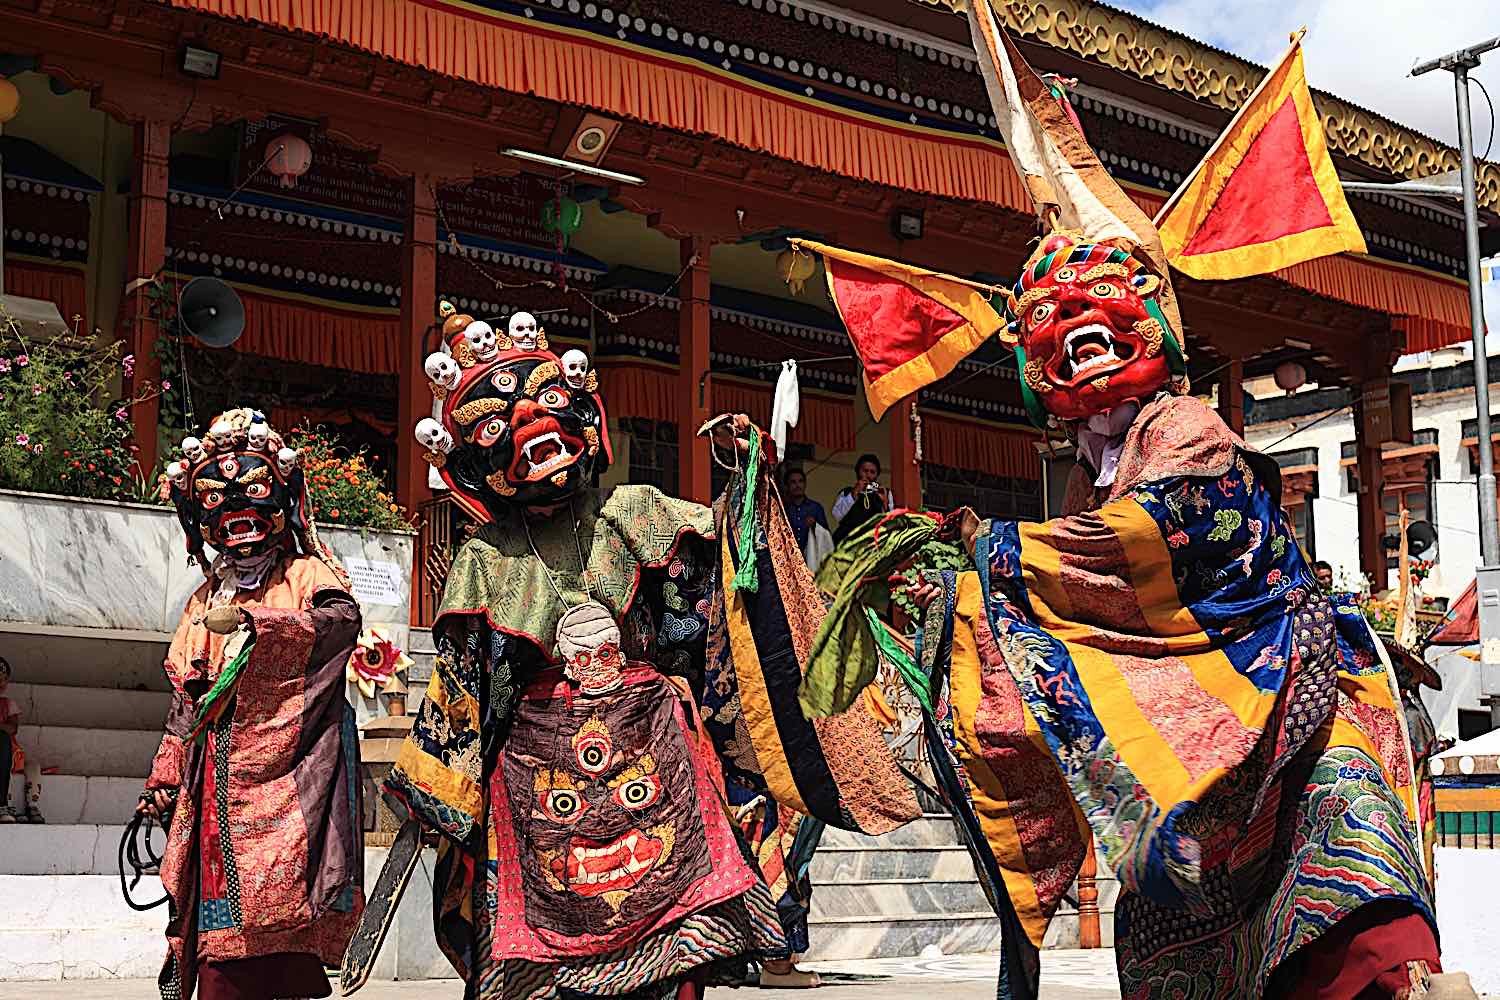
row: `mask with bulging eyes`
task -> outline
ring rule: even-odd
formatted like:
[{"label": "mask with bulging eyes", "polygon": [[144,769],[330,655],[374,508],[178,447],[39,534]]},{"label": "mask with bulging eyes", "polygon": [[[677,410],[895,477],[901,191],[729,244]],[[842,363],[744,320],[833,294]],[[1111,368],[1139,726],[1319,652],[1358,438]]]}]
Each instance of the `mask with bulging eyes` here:
[{"label": "mask with bulging eyes", "polygon": [[215,420],[213,431],[205,441],[189,438],[183,444],[184,459],[169,468],[171,495],[192,552],[200,552],[204,544],[244,559],[287,543],[289,531],[300,537],[307,530],[305,484],[294,451],[290,462],[281,461],[281,452],[290,452],[260,414],[250,410],[232,410]]},{"label": "mask with bulging eyes", "polygon": [[547,352],[527,352],[518,347],[501,353],[495,362],[475,364],[465,372],[458,388],[445,399],[443,424],[453,443],[435,463],[465,509],[484,520],[498,519],[509,506],[546,506],[559,503],[594,481],[611,460],[603,399],[591,386],[571,385],[559,359]]},{"label": "mask with bulging eyes", "polygon": [[1032,257],[1007,303],[1016,336],[1023,397],[1034,421],[1045,426],[1047,413],[1066,421],[1081,421],[1131,400],[1146,402],[1170,383],[1185,388],[1185,364],[1179,342],[1157,301],[1162,281],[1131,254],[1106,244],[1091,244],[1060,233],[1047,238]]}]

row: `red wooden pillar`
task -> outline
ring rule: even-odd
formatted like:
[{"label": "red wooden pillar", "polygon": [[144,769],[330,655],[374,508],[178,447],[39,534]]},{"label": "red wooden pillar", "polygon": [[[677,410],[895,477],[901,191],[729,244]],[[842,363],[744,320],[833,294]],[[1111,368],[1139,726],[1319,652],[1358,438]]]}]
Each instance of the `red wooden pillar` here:
[{"label": "red wooden pillar", "polygon": [[134,360],[134,373],[127,390],[133,395],[149,397],[131,407],[134,442],[139,449],[137,460],[143,475],[151,477],[158,461],[158,441],[160,364],[156,354],[161,325],[152,313],[152,302],[147,292],[150,282],[163,268],[166,256],[168,180],[171,128],[165,121],[146,121],[135,125],[132,182],[128,203],[128,244],[126,264],[126,292],[120,315],[125,326],[121,336]]},{"label": "red wooden pillar", "polygon": [[915,426],[911,420],[917,397],[913,395],[890,407],[883,419],[889,422],[891,471],[891,488],[898,506],[917,509],[922,506],[921,471],[916,452]]},{"label": "red wooden pillar", "polygon": [[1384,477],[1381,441],[1371,439],[1366,414],[1366,397],[1371,394],[1371,383],[1361,383],[1358,389],[1358,400],[1354,407],[1357,471],[1359,486],[1357,498],[1360,570],[1372,580],[1372,590],[1377,593],[1387,588],[1389,576],[1383,540],[1387,528],[1383,502]]},{"label": "red wooden pillar", "polygon": [[432,496],[427,481],[428,468],[413,435],[416,422],[431,414],[432,398],[423,367],[426,349],[435,345],[423,343],[436,315],[436,219],[431,188],[426,178],[417,177],[409,184],[409,212],[406,220],[402,254],[402,288],[398,380],[397,477],[397,500],[414,516],[420,504]]},{"label": "red wooden pillar", "polygon": [[702,503],[711,502],[711,456],[708,443],[696,437],[698,429],[710,414],[708,394],[700,400],[700,385],[710,366],[710,244],[706,237],[690,236],[679,241],[681,262],[684,272],[680,285],[678,398],[681,416],[678,427],[679,457],[678,491],[682,498]]},{"label": "red wooden pillar", "polygon": [[1079,945],[1080,949],[1096,949],[1102,947],[1102,940],[1097,881],[1097,858],[1092,837],[1088,843],[1077,881],[1078,893]]},{"label": "red wooden pillar", "polygon": [[1244,423],[1243,384],[1244,380],[1243,363],[1239,358],[1229,363],[1220,376],[1218,399],[1218,413],[1231,430],[1238,435],[1244,435]]}]

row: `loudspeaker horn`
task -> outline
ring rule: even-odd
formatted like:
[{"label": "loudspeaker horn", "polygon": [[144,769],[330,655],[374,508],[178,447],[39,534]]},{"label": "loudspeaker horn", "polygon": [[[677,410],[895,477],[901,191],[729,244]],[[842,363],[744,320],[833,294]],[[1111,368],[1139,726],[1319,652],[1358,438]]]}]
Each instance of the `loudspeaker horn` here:
[{"label": "loudspeaker horn", "polygon": [[1428,521],[1420,520],[1409,524],[1407,530],[1407,541],[1409,553],[1413,556],[1419,556],[1431,549],[1437,540],[1437,534],[1434,528]]},{"label": "loudspeaker horn", "polygon": [[236,292],[226,283],[215,277],[196,277],[183,288],[179,302],[179,319],[185,331],[206,346],[218,348],[227,347],[238,339],[245,327],[245,316],[243,304]]}]

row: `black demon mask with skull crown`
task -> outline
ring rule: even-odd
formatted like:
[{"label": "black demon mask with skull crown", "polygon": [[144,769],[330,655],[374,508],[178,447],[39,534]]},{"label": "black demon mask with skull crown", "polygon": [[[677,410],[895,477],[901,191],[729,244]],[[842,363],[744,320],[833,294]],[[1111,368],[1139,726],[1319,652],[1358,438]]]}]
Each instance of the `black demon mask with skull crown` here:
[{"label": "black demon mask with skull crown", "polygon": [[441,419],[424,418],[414,432],[458,504],[483,523],[501,519],[508,508],[553,506],[592,483],[612,460],[604,403],[598,391],[597,375],[584,352],[572,349],[559,356],[550,351],[544,332],[530,313],[520,312],[510,317],[507,333],[498,333],[488,323],[460,314],[447,302],[442,304],[443,334],[448,351],[431,354],[424,363],[434,396],[441,401]]},{"label": "black demon mask with skull crown", "polygon": [[261,412],[247,408],[229,410],[216,418],[203,438],[187,437],[181,443],[182,457],[167,468],[171,496],[187,538],[188,551],[201,559],[205,544],[237,559],[251,559],[271,551],[299,545],[303,553],[313,554],[319,551],[311,523],[303,473],[297,452],[286,446],[280,434],[271,428]]}]

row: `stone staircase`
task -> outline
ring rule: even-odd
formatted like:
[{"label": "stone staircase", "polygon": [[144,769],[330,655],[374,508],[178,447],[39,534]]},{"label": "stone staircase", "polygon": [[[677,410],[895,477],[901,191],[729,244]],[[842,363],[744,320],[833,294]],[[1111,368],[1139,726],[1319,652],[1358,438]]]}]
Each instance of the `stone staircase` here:
[{"label": "stone staircase", "polygon": [[[827,829],[810,868],[814,896],[809,917],[810,961],[834,961],[869,958],[915,957],[935,947],[946,955],[998,951],[1001,925],[987,902],[966,849],[959,840],[951,818],[935,812],[879,838]],[[1048,930],[1046,947],[1073,948],[1078,946],[1078,915],[1075,903],[1064,901]],[[1112,878],[1101,876],[1098,880],[1102,940],[1106,948],[1113,944],[1113,907],[1118,887]]]},{"label": "stone staircase", "polygon": [[[7,916],[0,929],[0,980],[155,976],[164,954],[165,908],[139,913],[126,906],[120,893],[118,847],[160,740],[171,694],[160,665],[166,649],[164,642],[0,633],[0,649],[15,671],[8,693],[24,716],[18,739],[31,759],[56,772],[42,777],[44,825],[0,825],[0,912]],[[145,878],[133,893],[144,902],[162,896],[160,880]],[[12,776],[11,801],[18,804],[22,793],[20,776]]]}]

